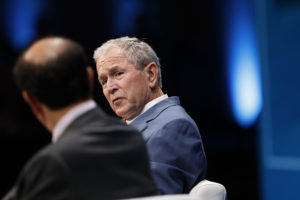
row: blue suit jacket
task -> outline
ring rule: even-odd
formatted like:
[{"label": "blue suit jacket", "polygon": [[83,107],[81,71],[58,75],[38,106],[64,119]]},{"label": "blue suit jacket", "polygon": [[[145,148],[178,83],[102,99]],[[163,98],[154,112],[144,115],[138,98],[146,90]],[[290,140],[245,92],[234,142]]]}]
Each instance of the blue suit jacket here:
[{"label": "blue suit jacket", "polygon": [[152,175],[162,193],[170,194],[175,193],[187,193],[197,183],[205,177],[207,166],[206,158],[200,134],[196,124],[193,120],[180,105],[179,97],[169,97],[155,105],[134,120],[130,125],[135,127],[142,133],[146,143],[150,158]]}]

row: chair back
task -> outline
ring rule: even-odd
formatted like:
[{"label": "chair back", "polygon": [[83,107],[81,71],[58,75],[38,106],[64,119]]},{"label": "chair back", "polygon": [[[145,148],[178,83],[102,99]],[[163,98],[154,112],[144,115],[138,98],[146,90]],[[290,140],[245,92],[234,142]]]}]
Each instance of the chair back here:
[{"label": "chair back", "polygon": [[227,193],[225,187],[221,184],[216,182],[205,180],[203,180],[193,187],[189,194],[189,196],[196,200],[226,200]]},{"label": "chair back", "polygon": [[134,198],[122,199],[125,200],[226,200],[226,190],[224,186],[222,184],[206,180],[203,180],[193,187],[189,194],[181,194],[161,195],[144,197]]}]

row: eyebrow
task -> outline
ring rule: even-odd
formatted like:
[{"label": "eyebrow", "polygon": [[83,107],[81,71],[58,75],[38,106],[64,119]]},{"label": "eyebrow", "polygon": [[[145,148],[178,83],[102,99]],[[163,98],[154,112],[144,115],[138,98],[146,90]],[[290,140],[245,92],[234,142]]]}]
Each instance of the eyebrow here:
[{"label": "eyebrow", "polygon": [[[116,66],[114,66],[108,70],[107,69],[108,74],[111,74],[116,71],[120,68],[117,64]],[[101,74],[98,76],[98,80],[101,81],[99,80],[105,76]]]},{"label": "eyebrow", "polygon": [[114,66],[109,69],[109,72],[118,70],[120,67],[117,65]]}]

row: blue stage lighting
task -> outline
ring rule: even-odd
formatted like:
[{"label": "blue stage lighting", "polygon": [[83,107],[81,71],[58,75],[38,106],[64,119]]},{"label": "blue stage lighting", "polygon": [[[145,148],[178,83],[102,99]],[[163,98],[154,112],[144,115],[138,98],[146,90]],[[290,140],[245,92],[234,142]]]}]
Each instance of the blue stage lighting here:
[{"label": "blue stage lighting", "polygon": [[253,125],[261,110],[262,106],[262,96],[260,74],[259,60],[257,44],[255,33],[253,10],[249,1],[232,1],[232,5],[228,7],[229,9],[227,36],[228,68],[229,85],[230,89],[230,95],[233,113],[235,119],[242,127],[247,128]]},{"label": "blue stage lighting", "polygon": [[114,2],[115,8],[114,23],[113,21],[114,27],[114,32],[118,34],[119,35],[129,35],[134,33],[137,32],[137,19],[139,15],[143,12],[144,6],[144,1],[138,0],[116,0],[112,2]]},{"label": "blue stage lighting", "polygon": [[29,44],[36,36],[37,32],[36,27],[39,17],[43,11],[43,6],[46,1],[32,0],[5,0],[4,6],[5,8],[4,18],[5,28],[5,33],[8,40],[14,50],[21,50]]}]

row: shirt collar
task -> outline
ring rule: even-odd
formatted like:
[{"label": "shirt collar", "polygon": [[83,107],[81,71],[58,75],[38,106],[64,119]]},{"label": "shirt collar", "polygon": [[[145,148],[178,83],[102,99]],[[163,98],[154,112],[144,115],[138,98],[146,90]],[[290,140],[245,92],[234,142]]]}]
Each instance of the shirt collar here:
[{"label": "shirt collar", "polygon": [[145,112],[153,106],[161,101],[162,101],[168,98],[168,95],[166,94],[164,95],[163,95],[155,99],[154,99],[146,104],[145,105],[144,107],[138,116],[137,116],[131,120],[126,120],[126,124],[129,124],[133,122],[136,118]]},{"label": "shirt collar", "polygon": [[54,144],[62,135],[62,134],[69,125],[78,117],[84,113],[96,107],[96,102],[93,100],[88,100],[79,104],[66,113],[56,124],[53,130],[52,141]]}]

